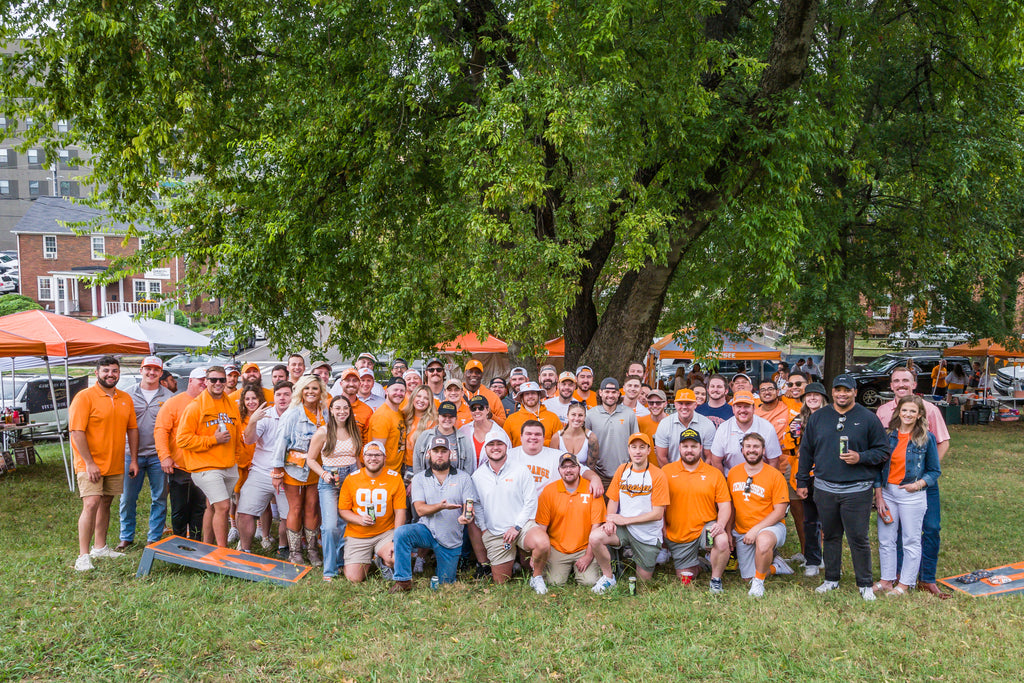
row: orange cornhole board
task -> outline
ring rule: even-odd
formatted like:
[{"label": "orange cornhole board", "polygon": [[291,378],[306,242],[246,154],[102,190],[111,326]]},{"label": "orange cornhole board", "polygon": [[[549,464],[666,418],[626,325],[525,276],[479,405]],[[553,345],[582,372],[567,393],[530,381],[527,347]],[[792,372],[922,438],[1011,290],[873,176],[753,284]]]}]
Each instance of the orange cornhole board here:
[{"label": "orange cornhole board", "polygon": [[257,582],[267,581],[283,585],[294,585],[312,568],[304,565],[298,565],[280,560],[220,547],[177,536],[171,536],[154,543],[147,545],[143,553],[137,573],[137,578],[148,575],[155,560],[161,561]]},{"label": "orange cornhole board", "polygon": [[1024,561],[988,569],[993,575],[967,584],[957,580],[970,574],[964,574],[940,579],[939,583],[957,591],[965,593],[975,597],[1001,595],[1007,595],[1024,591]]}]

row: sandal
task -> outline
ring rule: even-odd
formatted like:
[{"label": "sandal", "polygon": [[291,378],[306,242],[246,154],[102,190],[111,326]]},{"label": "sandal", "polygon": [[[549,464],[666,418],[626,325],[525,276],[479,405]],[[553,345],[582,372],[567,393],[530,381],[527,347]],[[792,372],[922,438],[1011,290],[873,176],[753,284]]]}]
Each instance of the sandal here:
[{"label": "sandal", "polygon": [[896,584],[892,589],[887,591],[885,595],[894,597],[898,596],[902,596],[907,594],[907,590]]},{"label": "sandal", "polygon": [[894,586],[893,582],[889,581],[880,580],[873,585],[872,588],[874,592],[887,592],[893,590]]}]

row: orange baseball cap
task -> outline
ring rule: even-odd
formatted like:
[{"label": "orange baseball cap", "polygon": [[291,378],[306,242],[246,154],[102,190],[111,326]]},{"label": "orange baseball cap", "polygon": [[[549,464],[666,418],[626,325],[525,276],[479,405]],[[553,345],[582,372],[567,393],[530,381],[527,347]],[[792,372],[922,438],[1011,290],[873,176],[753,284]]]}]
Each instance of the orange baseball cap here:
[{"label": "orange baseball cap", "polygon": [[259,366],[255,363],[250,362],[245,364],[241,367],[241,371],[243,374],[249,370],[254,369],[258,371],[260,370]]},{"label": "orange baseball cap", "polygon": [[482,363],[475,359],[473,359],[466,363],[465,370],[467,372],[472,369],[476,369],[482,372],[484,371],[484,367]]},{"label": "orange baseball cap", "polygon": [[742,390],[735,393],[730,405],[735,405],[739,403],[743,403],[753,405],[757,404],[752,394],[750,391]]},{"label": "orange baseball cap", "polygon": [[653,442],[651,438],[648,434],[641,432],[631,434],[628,440],[628,443],[631,443],[635,440],[640,440],[647,444],[649,447],[653,447]]},{"label": "orange baseball cap", "polygon": [[353,367],[349,367],[344,370],[341,375],[341,378],[344,379],[350,376],[354,376],[358,379],[360,375],[359,371]]},{"label": "orange baseball cap", "polygon": [[692,389],[680,389],[675,393],[674,402],[695,402],[697,401],[695,393]]}]

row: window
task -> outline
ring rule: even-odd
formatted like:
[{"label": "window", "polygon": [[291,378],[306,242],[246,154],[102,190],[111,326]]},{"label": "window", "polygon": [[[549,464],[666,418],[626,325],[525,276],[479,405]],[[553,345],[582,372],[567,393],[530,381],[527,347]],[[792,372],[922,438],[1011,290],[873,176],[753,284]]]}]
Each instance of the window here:
[{"label": "window", "polygon": [[6,130],[8,126],[8,119],[4,116],[0,115],[0,130]]},{"label": "window", "polygon": [[0,196],[9,197],[11,193],[10,181],[6,180],[0,180]]},{"label": "window", "polygon": [[36,197],[40,196],[41,188],[40,181],[36,180],[29,180],[29,197]]},{"label": "window", "polygon": [[880,306],[874,308],[872,312],[874,320],[889,320],[891,315],[891,306]]},{"label": "window", "polygon": [[57,120],[57,128],[58,132],[65,133],[69,132],[69,124],[67,120]]},{"label": "window", "polygon": [[41,164],[40,150],[36,149],[29,149],[27,152],[27,156],[28,164],[37,166]]},{"label": "window", "polygon": [[59,188],[61,198],[62,197],[78,197],[79,186],[77,182],[69,181],[60,181]]},{"label": "window", "polygon": [[43,255],[44,259],[57,259],[57,240],[55,235],[44,235],[43,240]]},{"label": "window", "polygon": [[0,165],[5,165],[9,162],[8,153],[8,149],[0,149]]},{"label": "window", "polygon": [[135,301],[151,300],[161,294],[162,288],[161,281],[157,280],[145,280],[137,279],[133,280],[134,296]]},{"label": "window", "polygon": [[105,260],[106,256],[105,251],[105,237],[102,235],[93,235],[91,238],[91,260]]},{"label": "window", "polygon": [[53,301],[54,299],[52,292],[52,278],[48,277],[37,277],[37,290],[38,292],[37,299],[41,301]]},{"label": "window", "polygon": [[145,236],[141,236],[139,237],[138,238],[138,245],[139,251],[143,249],[147,238]]}]

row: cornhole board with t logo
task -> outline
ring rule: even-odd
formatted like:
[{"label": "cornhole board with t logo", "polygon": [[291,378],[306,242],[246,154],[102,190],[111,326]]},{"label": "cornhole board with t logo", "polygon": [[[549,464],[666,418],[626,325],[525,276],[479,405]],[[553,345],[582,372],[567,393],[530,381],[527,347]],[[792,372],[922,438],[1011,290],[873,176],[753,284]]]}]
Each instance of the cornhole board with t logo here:
[{"label": "cornhole board with t logo", "polygon": [[940,579],[939,583],[957,591],[976,597],[1003,595],[1007,595],[1024,591],[1024,561],[988,569],[993,575],[970,583],[962,583],[956,579],[969,574],[963,574]]},{"label": "cornhole board with t logo", "polygon": [[267,581],[281,585],[294,585],[312,568],[304,565],[298,565],[280,560],[220,547],[177,536],[171,536],[155,543],[147,545],[143,553],[137,573],[137,578],[148,575],[155,560],[161,561],[257,582]]}]

